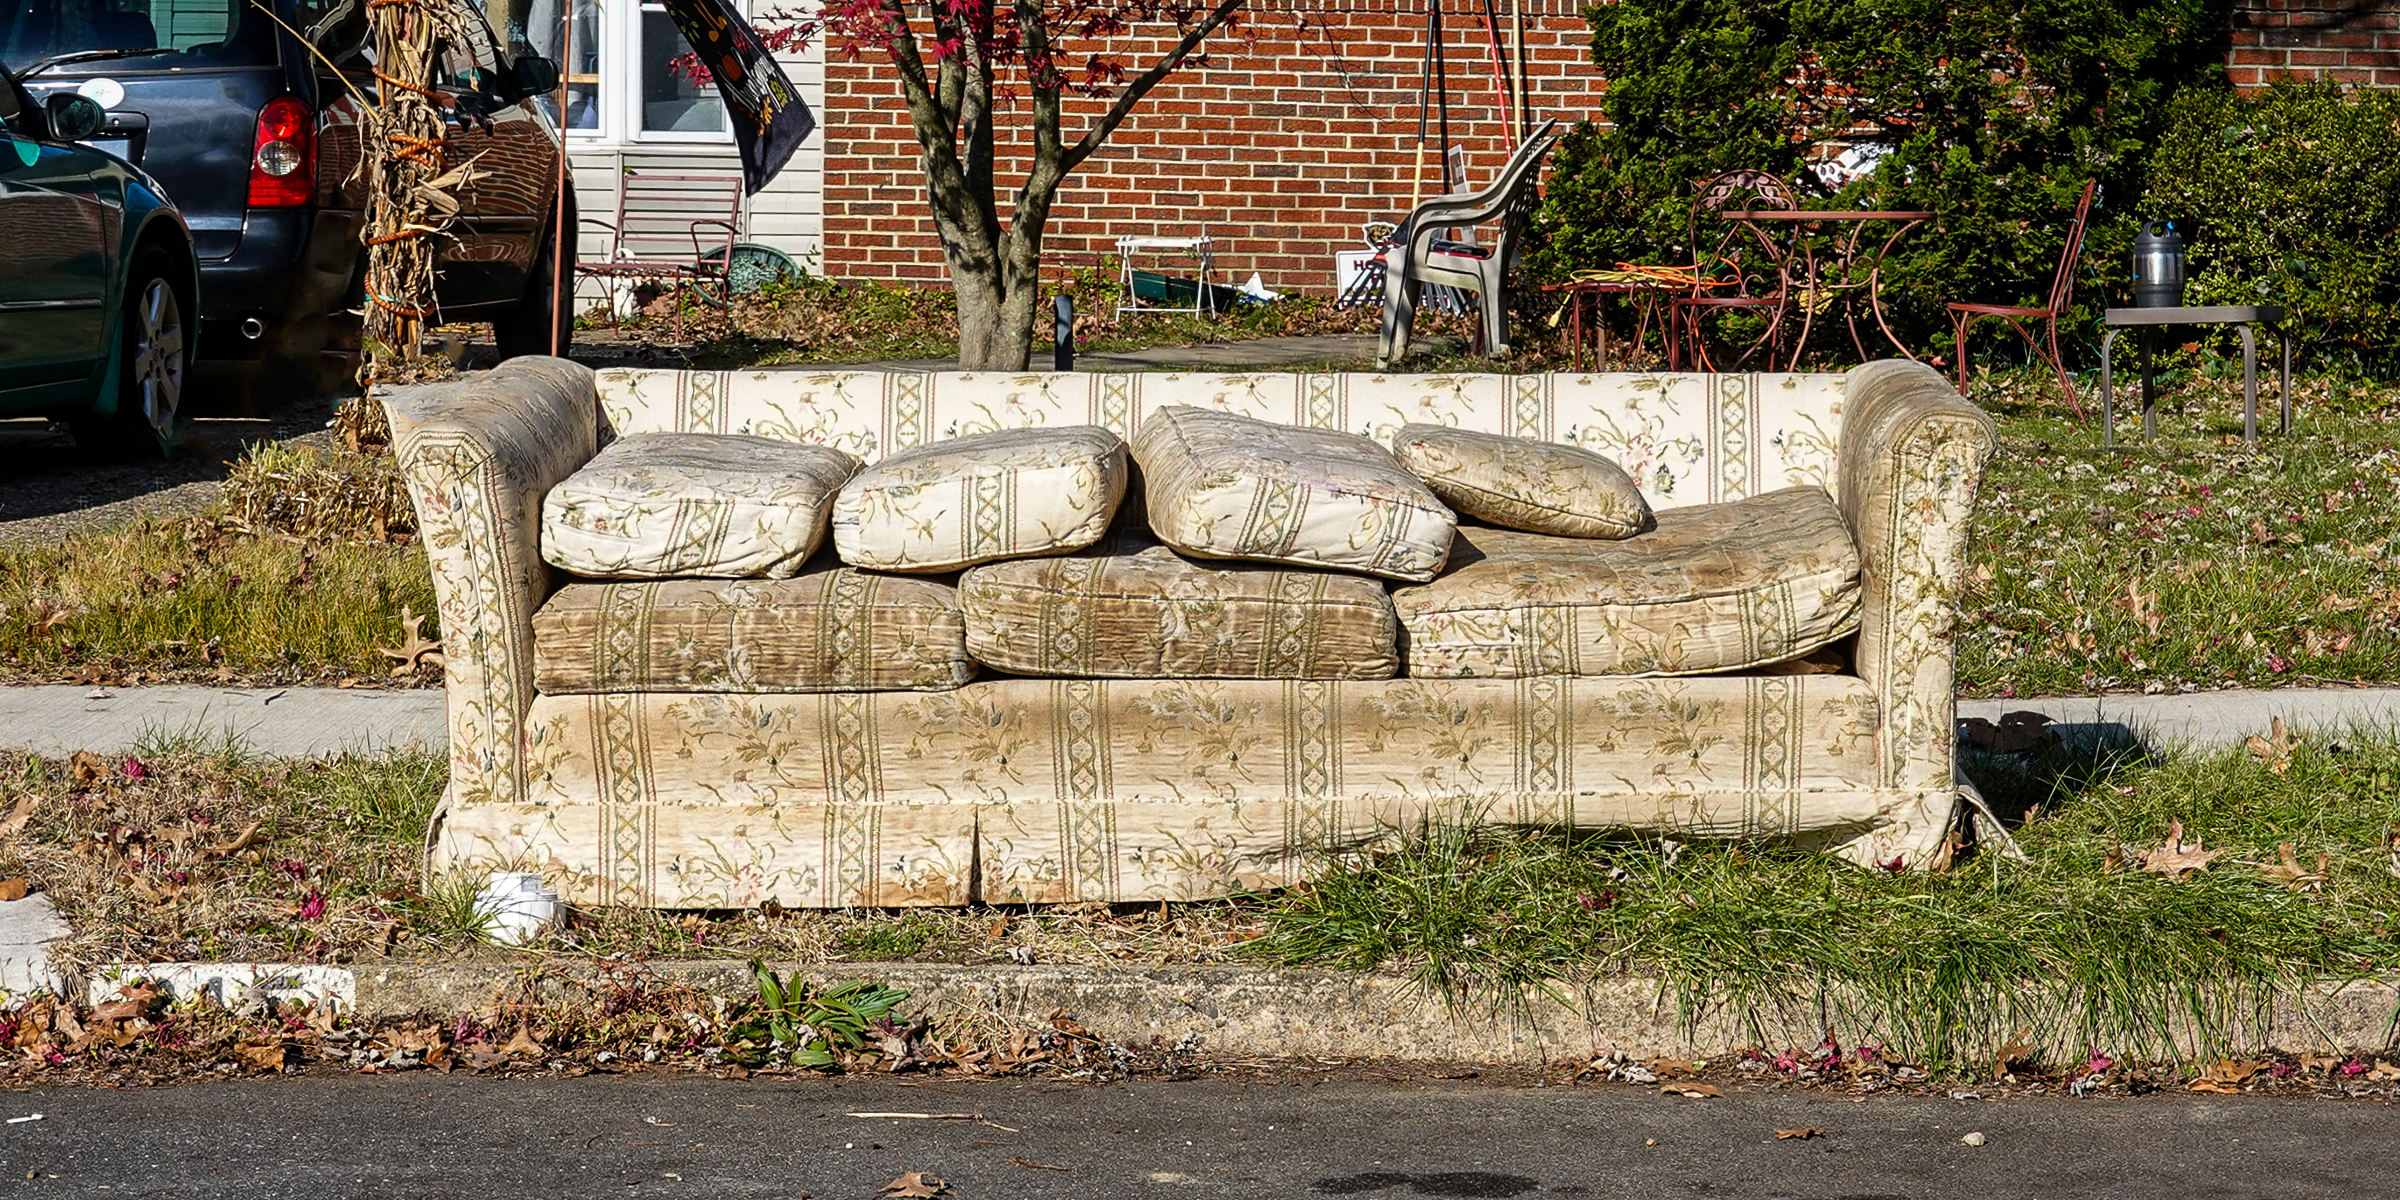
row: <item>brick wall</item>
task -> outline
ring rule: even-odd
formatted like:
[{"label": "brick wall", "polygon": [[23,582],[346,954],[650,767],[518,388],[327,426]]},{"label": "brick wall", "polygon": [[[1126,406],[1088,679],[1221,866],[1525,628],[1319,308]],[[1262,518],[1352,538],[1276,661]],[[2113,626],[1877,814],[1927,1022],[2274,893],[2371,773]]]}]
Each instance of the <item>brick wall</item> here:
[{"label": "brick wall", "polygon": [[2400,0],[2235,0],[2228,70],[2232,82],[2245,88],[2256,87],[2282,75],[2324,79],[2348,85],[2400,89]]},{"label": "brick wall", "polygon": [[[1257,270],[1271,288],[1331,292],[1334,250],[1360,247],[1360,222],[1398,219],[1411,203],[1418,90],[1426,48],[1422,5],[1384,0],[1300,0],[1292,7],[1262,8],[1249,14],[1253,45],[1225,35],[1212,40],[1210,64],[1168,77],[1062,188],[1048,227],[1044,252],[1054,263],[1090,263],[1126,233],[1187,235],[1204,225],[1218,241],[1220,266],[1238,282]],[[855,63],[829,53],[825,73],[825,273],[837,278],[937,282],[947,278],[925,205],[915,143],[897,85],[869,50]],[[1443,28],[1453,143],[1465,147],[1468,179],[1479,187],[1508,157],[1478,5],[1445,5]],[[1571,0],[1528,0],[1523,10],[1534,119],[1595,116],[1599,78],[1588,62],[1589,29]],[[1115,52],[1136,70],[1156,60],[1170,42],[1128,37]],[[1101,108],[1097,101],[1071,101],[1062,127],[1071,141]],[[1004,194],[1023,176],[1022,144],[1003,144]],[[1439,191],[1439,167],[1427,154],[1426,194]],[[1026,120],[1022,107],[1002,114],[1004,135]],[[1510,6],[1499,3],[1505,29]]]}]

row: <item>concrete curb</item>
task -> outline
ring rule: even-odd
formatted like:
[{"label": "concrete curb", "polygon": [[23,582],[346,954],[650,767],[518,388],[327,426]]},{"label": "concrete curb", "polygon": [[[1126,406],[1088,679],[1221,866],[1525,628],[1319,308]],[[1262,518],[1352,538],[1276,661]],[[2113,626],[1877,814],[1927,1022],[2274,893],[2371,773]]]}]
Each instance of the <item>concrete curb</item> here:
[{"label": "concrete curb", "polygon": [[[1400,979],[1330,971],[1214,966],[1122,968],[862,963],[799,969],[791,975],[817,989],[864,977],[908,990],[910,1009],[1042,1025],[1060,1011],[1121,1045],[1184,1045],[1214,1058],[1363,1058],[1400,1061],[1469,1061],[1531,1066],[1616,1052],[1636,1058],[1712,1056],[1749,1045],[1773,1049],[1814,1046],[1829,1028],[1846,1042],[1882,1037],[1885,1026],[1871,1006],[1834,997],[1742,1008],[1719,1004],[1687,1021],[1656,978],[1614,977],[1596,981],[1572,1004],[1534,994],[1520,1011],[1456,1011]],[[610,986],[602,963],[530,958],[523,963],[395,964],[347,968],[174,963],[114,968],[107,975],[162,979],[174,995],[311,1000],[329,996],[358,1018],[454,1017],[507,1000],[575,1004]],[[2400,1011],[2400,985],[2385,980],[2308,987],[2252,1008],[2225,1005],[2214,1045],[2185,1016],[2164,1047],[2099,1047],[2189,1062],[2208,1054],[2301,1053],[2372,1054],[2390,1048]],[[2055,1059],[2088,1053],[2069,1005],[2036,1003],[2008,1016],[2009,1029],[1984,1031],[1994,1046],[2021,1027],[2034,1053]],[[645,964],[642,976],[733,1000],[754,996],[747,964],[730,960]]]}]

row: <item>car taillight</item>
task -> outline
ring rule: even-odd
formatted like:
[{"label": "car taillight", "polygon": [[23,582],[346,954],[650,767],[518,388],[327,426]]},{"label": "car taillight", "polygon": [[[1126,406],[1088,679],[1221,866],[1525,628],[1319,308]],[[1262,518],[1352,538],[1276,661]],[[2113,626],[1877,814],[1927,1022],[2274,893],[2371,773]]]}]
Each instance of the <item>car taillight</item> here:
[{"label": "car taillight", "polygon": [[296,97],[284,96],[268,102],[259,114],[249,181],[248,203],[252,206],[293,206],[309,204],[314,198],[316,189],[314,115],[308,106]]}]

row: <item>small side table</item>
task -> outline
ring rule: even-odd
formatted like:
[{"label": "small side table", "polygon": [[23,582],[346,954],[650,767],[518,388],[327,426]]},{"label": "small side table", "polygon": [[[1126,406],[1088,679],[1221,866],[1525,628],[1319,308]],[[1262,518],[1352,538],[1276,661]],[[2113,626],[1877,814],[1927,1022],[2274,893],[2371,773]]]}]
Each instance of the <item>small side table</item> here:
[{"label": "small side table", "polygon": [[[1608,364],[1606,328],[1601,304],[1608,295],[1622,296],[1640,306],[1634,342],[1637,350],[1645,338],[1648,325],[1657,308],[1659,298],[1677,290],[1658,281],[1584,281],[1544,285],[1542,290],[1566,293],[1563,302],[1567,305],[1574,370],[1583,370],[1585,310],[1588,304],[1597,336],[1596,369],[1605,371]],[[1662,321],[1662,337],[1669,336]]]},{"label": "small side table", "polygon": [[[1215,265],[1213,256],[1214,240],[1205,231],[1194,237],[1147,236],[1129,235],[1115,242],[1121,265],[1121,279],[1126,302],[1118,307],[1117,313],[1166,312],[1202,313],[1209,309]],[[1134,256],[1145,253],[1155,255],[1176,252],[1189,253],[1197,259],[1196,282],[1192,304],[1189,308],[1142,304],[1136,289]]]},{"label": "small side table", "polygon": [[2118,333],[2129,326],[2140,330],[2138,337],[2144,436],[2155,440],[2155,399],[2152,360],[2153,341],[2157,328],[2178,325],[2238,324],[2244,347],[2245,440],[2255,444],[2257,434],[2256,353],[2253,325],[2263,322],[2275,325],[2281,341],[2280,404],[2280,433],[2289,434],[2293,410],[2291,390],[2291,347],[2288,331],[2283,329],[2284,309],[2276,305],[2250,306],[2148,307],[2110,308],[2105,311],[2101,358],[2104,446],[2113,446],[2113,399],[2111,350]]}]

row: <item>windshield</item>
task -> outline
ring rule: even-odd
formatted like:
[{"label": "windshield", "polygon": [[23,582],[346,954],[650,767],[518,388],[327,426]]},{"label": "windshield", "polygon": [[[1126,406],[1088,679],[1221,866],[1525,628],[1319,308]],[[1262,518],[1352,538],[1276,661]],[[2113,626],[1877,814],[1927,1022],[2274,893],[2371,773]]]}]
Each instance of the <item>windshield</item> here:
[{"label": "windshield", "polygon": [[25,72],[44,60],[94,51],[150,51],[143,54],[61,66],[60,71],[74,73],[125,73],[178,68],[272,66],[278,61],[272,20],[248,0],[0,0],[0,59]]}]

